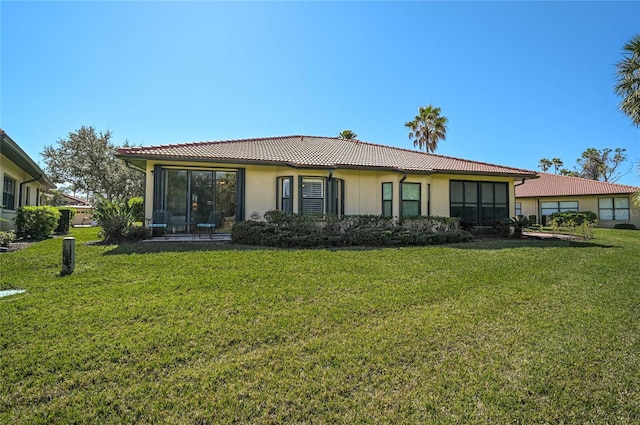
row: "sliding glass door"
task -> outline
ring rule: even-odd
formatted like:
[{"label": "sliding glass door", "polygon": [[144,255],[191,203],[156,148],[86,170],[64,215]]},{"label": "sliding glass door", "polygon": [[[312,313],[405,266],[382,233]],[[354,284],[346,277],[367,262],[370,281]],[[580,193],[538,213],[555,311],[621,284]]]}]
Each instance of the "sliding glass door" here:
[{"label": "sliding glass door", "polygon": [[237,190],[236,186],[237,176],[237,171],[197,170],[173,169],[167,168],[163,169],[164,185],[162,197],[163,209],[169,213],[168,231],[176,233],[191,233],[196,229],[198,223],[214,223],[217,229],[228,232],[236,219]]}]

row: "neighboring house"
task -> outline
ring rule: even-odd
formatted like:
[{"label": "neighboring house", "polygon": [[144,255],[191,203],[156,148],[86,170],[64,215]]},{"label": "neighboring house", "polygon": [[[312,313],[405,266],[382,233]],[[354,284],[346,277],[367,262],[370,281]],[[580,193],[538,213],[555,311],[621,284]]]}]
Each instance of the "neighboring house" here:
[{"label": "neighboring house", "polygon": [[516,215],[536,215],[538,222],[545,224],[548,216],[555,212],[578,211],[591,211],[597,214],[600,227],[612,227],[619,223],[632,223],[640,228],[640,210],[629,197],[634,193],[640,191],[640,187],[630,186],[593,180],[544,173],[540,173],[540,179],[527,181],[515,187],[516,197]]},{"label": "neighboring house", "polygon": [[91,225],[93,207],[89,202],[68,194],[60,193],[58,196],[57,202],[59,206],[68,206],[74,209],[76,213],[73,219],[72,226],[86,226]]},{"label": "neighboring house", "polygon": [[0,211],[0,230],[10,230],[15,228],[14,221],[16,211],[19,207],[31,205],[35,206],[40,204],[41,193],[47,190],[55,188],[54,184],[39,167],[1,128],[0,130],[0,190],[2,190],[2,207]]},{"label": "neighboring house", "polygon": [[537,178],[536,172],[338,138],[289,136],[268,138],[193,143],[160,146],[120,148],[117,156],[146,173],[145,214],[147,222],[151,221],[153,211],[169,212],[164,220],[177,232],[193,232],[196,224],[215,214],[221,227],[227,230],[234,221],[263,218],[266,211],[275,209],[305,214],[310,213],[345,215],[368,214],[400,217],[414,215],[456,216],[478,226],[488,226],[515,214],[514,195],[514,181]]}]

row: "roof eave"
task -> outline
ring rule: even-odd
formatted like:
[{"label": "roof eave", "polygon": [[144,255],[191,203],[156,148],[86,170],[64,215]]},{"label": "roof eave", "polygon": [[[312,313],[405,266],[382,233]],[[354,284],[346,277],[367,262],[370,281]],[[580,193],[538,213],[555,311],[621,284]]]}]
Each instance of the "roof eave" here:
[{"label": "roof eave", "polygon": [[0,150],[4,156],[5,156],[32,177],[41,183],[45,188],[52,189],[56,187],[54,183],[34,161],[19,146],[12,138],[3,132],[0,135]]}]

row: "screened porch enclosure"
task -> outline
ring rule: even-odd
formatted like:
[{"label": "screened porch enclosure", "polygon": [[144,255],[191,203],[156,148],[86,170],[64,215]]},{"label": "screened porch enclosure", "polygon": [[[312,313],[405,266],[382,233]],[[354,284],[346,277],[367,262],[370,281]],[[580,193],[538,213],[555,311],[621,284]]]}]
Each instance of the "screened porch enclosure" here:
[{"label": "screened porch enclosure", "polygon": [[236,219],[238,200],[238,171],[160,168],[155,184],[154,211],[166,211],[167,229],[168,233],[192,233],[198,230],[199,224],[214,224],[217,231],[229,231]]}]

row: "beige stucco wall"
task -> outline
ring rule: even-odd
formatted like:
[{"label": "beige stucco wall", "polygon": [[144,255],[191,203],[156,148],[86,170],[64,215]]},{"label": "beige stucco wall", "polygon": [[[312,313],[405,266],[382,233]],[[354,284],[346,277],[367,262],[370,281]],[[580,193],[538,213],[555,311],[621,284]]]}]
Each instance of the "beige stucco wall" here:
[{"label": "beige stucco wall", "polygon": [[[4,193],[4,176],[7,175],[16,181],[15,196],[15,204],[16,210],[19,206],[28,205],[38,205],[37,197],[38,191],[42,185],[38,182],[31,182],[22,186],[22,204],[18,205],[20,198],[20,184],[34,178],[19,167],[5,156],[0,153],[0,194]],[[3,208],[0,214],[0,230],[14,230],[15,226],[13,221],[15,217],[15,209],[11,210]],[[29,198],[26,197],[27,191],[27,187],[29,187]],[[2,198],[0,198],[1,204]]]},{"label": "beige stucco wall", "polygon": [[[155,165],[212,169],[245,169],[245,219],[250,219],[254,213],[261,217],[268,211],[276,208],[276,186],[278,177],[294,176],[293,195],[293,210],[298,213],[298,201],[299,191],[297,180],[299,176],[329,178],[329,169],[302,169],[284,166],[277,166],[242,164],[234,165],[220,163],[147,161],[145,197],[145,218],[151,219],[153,207],[153,176],[152,171]],[[398,216],[400,211],[399,184],[404,175],[399,172],[371,170],[338,169],[333,170],[333,178],[344,180],[345,196],[344,210],[346,215],[365,214],[382,214],[382,182],[393,182],[393,215]],[[449,216],[449,180],[509,182],[509,202],[510,216],[515,215],[513,179],[506,177],[435,174],[429,175],[407,174],[404,183],[421,183],[421,214],[426,215],[429,210],[429,191],[430,193],[430,215]]]},{"label": "beige stucco wall", "polygon": [[[550,197],[532,198],[517,198],[516,201],[522,203],[522,214],[526,216],[535,214],[539,223],[540,221],[540,203],[545,202],[578,201],[578,210],[581,212],[590,211],[599,215],[598,199],[603,198],[629,198],[629,195],[617,195],[581,196]],[[613,228],[615,224],[624,223],[631,223],[640,229],[640,208],[630,200],[630,220],[605,220],[599,219],[598,227]]]}]

